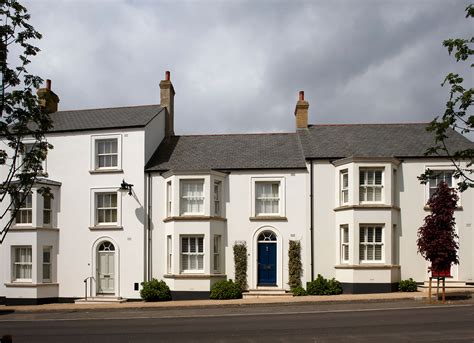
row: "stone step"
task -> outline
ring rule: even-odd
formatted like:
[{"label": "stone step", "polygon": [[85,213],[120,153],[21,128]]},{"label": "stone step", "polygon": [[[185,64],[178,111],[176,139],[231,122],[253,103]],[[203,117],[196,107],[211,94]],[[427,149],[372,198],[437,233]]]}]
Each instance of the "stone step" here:
[{"label": "stone step", "polygon": [[291,297],[293,293],[290,293],[283,289],[251,289],[246,292],[243,293],[243,299],[256,298],[279,297]]},{"label": "stone step", "polygon": [[107,297],[103,296],[105,297],[91,297],[79,299],[75,300],[75,304],[80,304],[89,303],[100,304],[121,303],[123,303],[127,301],[127,299],[120,297]]}]

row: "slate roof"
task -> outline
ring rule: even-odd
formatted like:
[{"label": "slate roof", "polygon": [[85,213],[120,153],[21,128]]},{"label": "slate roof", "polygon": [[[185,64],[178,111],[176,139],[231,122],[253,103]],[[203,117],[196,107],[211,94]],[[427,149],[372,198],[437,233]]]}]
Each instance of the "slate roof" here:
[{"label": "slate roof", "polygon": [[269,169],[282,169],[305,168],[305,161],[297,133],[274,133],[272,134],[240,134],[175,136],[164,140],[146,166],[146,171],[187,170],[185,171],[208,170]]},{"label": "slate roof", "polygon": [[121,107],[113,108],[90,109],[82,110],[61,111],[50,114],[54,127],[48,132],[62,132],[107,129],[145,127],[153,118],[165,109],[159,105],[149,105],[147,106]]},{"label": "slate roof", "polygon": [[[434,144],[434,133],[426,131],[427,122],[416,124],[364,124],[342,125],[312,125],[306,130],[299,130],[298,132],[304,152],[306,158],[341,158],[353,156],[360,157],[423,157],[426,150]],[[474,143],[454,130],[449,130],[447,144],[451,151],[470,148],[474,150]]]}]

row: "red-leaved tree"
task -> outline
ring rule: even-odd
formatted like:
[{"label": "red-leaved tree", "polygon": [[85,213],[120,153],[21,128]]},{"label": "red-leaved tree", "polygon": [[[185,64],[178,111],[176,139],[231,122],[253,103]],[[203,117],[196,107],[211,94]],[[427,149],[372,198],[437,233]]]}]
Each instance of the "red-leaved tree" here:
[{"label": "red-leaved tree", "polygon": [[455,231],[455,225],[454,212],[458,198],[456,191],[448,186],[445,182],[441,182],[435,192],[429,200],[427,205],[431,208],[431,214],[425,217],[424,224],[418,231],[418,240],[417,238],[418,251],[425,259],[431,262],[431,271],[438,272],[449,270],[451,265],[459,263],[457,252],[459,246],[457,241],[458,237]]}]

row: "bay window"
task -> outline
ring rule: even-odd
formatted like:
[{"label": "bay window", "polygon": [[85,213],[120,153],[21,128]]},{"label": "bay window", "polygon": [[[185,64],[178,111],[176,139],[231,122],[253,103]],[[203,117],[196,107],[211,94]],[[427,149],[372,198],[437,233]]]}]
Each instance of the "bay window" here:
[{"label": "bay window", "polygon": [[204,272],[204,237],[200,236],[181,236],[181,272]]},{"label": "bay window", "polygon": [[51,259],[52,251],[52,247],[43,247],[43,252],[42,273],[42,281],[45,283],[50,283],[52,280],[52,275],[51,277],[52,271],[51,265],[52,263]]},{"label": "bay window", "polygon": [[342,225],[340,228],[340,259],[341,263],[348,263],[349,259],[349,229],[347,225]]},{"label": "bay window", "polygon": [[[33,197],[31,192],[25,197],[23,192],[17,199],[17,211],[15,219],[15,223],[17,224],[26,225],[31,225],[33,221],[33,208],[32,201]],[[22,204],[20,201],[23,200]]]},{"label": "bay window", "polygon": [[180,187],[181,194],[180,199],[181,197],[180,205],[181,209],[180,214],[183,215],[189,215],[204,214],[204,180],[200,179],[196,180],[180,180],[181,188]]},{"label": "bay window", "polygon": [[360,262],[383,262],[383,226],[361,226],[359,234],[359,256]]},{"label": "bay window", "polygon": [[13,262],[12,281],[17,282],[32,282],[32,250],[31,246],[23,246],[19,247],[13,247]]},{"label": "bay window", "polygon": [[348,203],[349,201],[349,184],[348,171],[344,170],[340,172],[340,204],[343,205]]},{"label": "bay window", "polygon": [[359,202],[382,202],[383,175],[383,170],[364,169],[360,169],[359,174]]}]

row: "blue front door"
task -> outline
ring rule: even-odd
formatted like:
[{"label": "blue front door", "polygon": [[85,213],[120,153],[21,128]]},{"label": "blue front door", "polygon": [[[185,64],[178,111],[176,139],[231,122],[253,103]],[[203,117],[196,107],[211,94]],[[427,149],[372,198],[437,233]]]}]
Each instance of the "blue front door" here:
[{"label": "blue front door", "polygon": [[276,243],[270,243],[258,242],[258,286],[276,286]]}]

